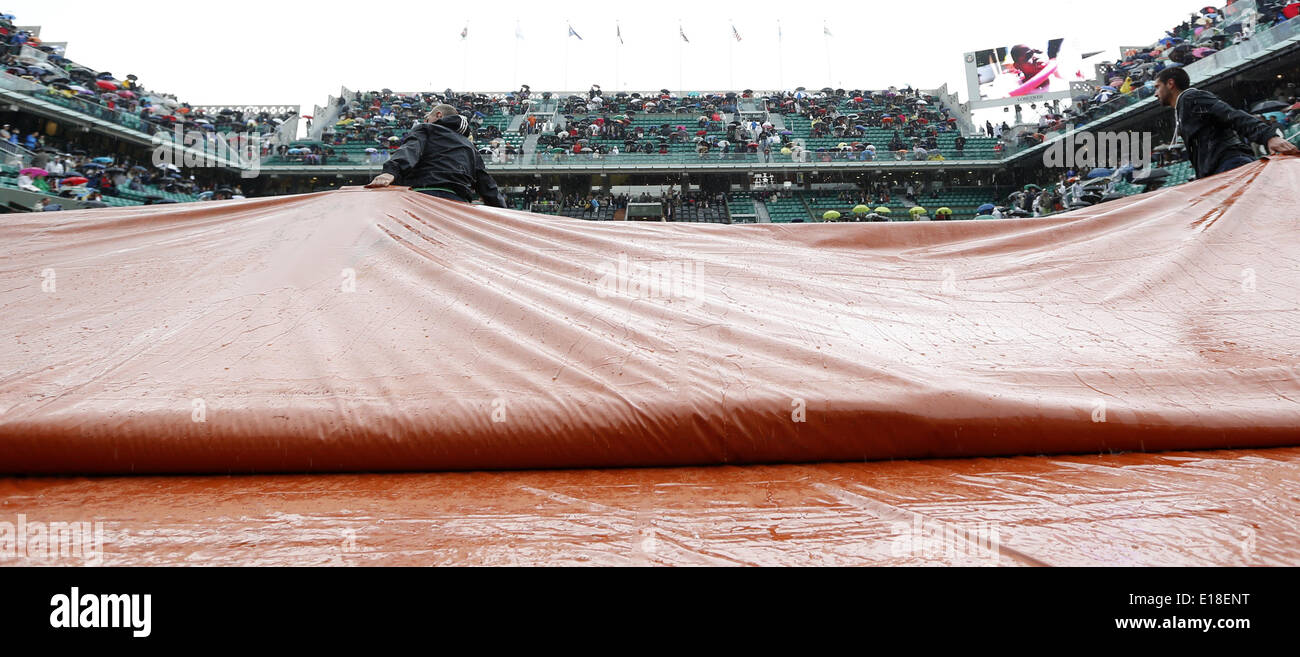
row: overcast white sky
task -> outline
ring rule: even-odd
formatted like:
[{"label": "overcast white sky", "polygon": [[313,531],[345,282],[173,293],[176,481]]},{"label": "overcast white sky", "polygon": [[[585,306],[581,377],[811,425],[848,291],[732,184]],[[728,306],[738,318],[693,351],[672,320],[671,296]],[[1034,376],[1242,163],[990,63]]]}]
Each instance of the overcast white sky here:
[{"label": "overcast white sky", "polygon": [[[606,90],[706,90],[810,87],[885,88],[891,85],[933,88],[946,82],[966,99],[962,53],[1016,42],[1066,37],[1085,47],[1114,51],[1120,46],[1148,44],[1210,0],[959,0],[720,2],[658,0],[648,3],[622,2],[482,0],[466,2],[284,2],[276,0],[156,3],[77,0],[11,0],[0,4],[0,11],[15,14],[19,25],[40,25],[45,41],[68,41],[68,55],[77,62],[121,76],[134,72],[149,89],[171,92],[194,104],[302,104],[304,114],[345,85],[352,89],[507,91],[527,82],[535,90],[583,90],[598,82]],[[584,40],[566,37],[566,19]],[[617,19],[626,44],[620,48],[614,32]],[[678,37],[679,22],[690,40],[689,46]],[[733,23],[744,39],[736,43],[730,30]],[[462,42],[458,34],[468,24],[470,38]],[[834,36],[823,37],[823,22]],[[778,18],[783,36],[778,48]]]}]

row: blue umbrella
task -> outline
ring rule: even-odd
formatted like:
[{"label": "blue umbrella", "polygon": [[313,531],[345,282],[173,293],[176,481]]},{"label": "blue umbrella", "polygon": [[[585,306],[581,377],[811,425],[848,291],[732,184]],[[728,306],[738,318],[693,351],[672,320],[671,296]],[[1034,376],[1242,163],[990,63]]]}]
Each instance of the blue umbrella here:
[{"label": "blue umbrella", "polygon": [[1118,92],[1118,89],[1112,86],[1105,86],[1100,89],[1103,91],[1113,92],[1112,93]]},{"label": "blue umbrella", "polygon": [[111,164],[114,162],[114,158],[108,157],[98,157],[91,160],[96,163],[107,164]]},{"label": "blue umbrella", "polygon": [[1112,169],[1099,167],[1091,170],[1087,176],[1087,178],[1092,179],[1108,177],[1114,174],[1114,170]]},{"label": "blue umbrella", "polygon": [[996,208],[995,204],[987,203],[980,206],[977,210],[977,214],[992,213]]}]

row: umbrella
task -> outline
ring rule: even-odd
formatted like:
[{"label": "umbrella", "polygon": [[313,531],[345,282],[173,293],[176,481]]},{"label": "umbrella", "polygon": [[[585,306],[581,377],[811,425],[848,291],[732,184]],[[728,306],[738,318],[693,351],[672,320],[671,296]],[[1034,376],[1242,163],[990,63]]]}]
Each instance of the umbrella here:
[{"label": "umbrella", "polygon": [[834,221],[838,220],[842,216],[839,212],[832,210],[823,213],[823,219],[827,221]]},{"label": "umbrella", "polygon": [[925,208],[920,206],[917,206],[910,209],[908,212],[914,216],[924,214],[928,211]]},{"label": "umbrella", "polygon": [[950,215],[954,213],[950,208],[946,207],[942,207],[936,210],[936,215]]},{"label": "umbrella", "polygon": [[857,215],[862,215],[871,212],[871,210],[868,206],[864,205],[856,205],[852,210],[853,213]]},{"label": "umbrella", "polygon": [[83,185],[89,182],[87,178],[83,177],[71,177],[63,179],[62,184],[65,186],[74,186]]},{"label": "umbrella", "polygon": [[1293,111],[1300,110],[1300,102],[1288,107],[1288,111]]},{"label": "umbrella", "polygon": [[995,204],[987,203],[980,206],[977,210],[977,214],[983,215],[981,214],[992,213],[996,208]]},{"label": "umbrella", "polygon": [[48,175],[48,171],[39,168],[31,167],[20,170],[20,175],[30,176],[34,178]]},{"label": "umbrella", "polygon": [[1041,190],[1041,187],[1035,184],[1026,184],[1023,189],[1027,192],[1032,189],[1037,190]]},{"label": "umbrella", "polygon": [[1280,101],[1273,100],[1261,102],[1255,105],[1251,108],[1251,113],[1256,114],[1278,111],[1286,111],[1288,107],[1287,103]]},{"label": "umbrella", "polygon": [[91,160],[94,162],[104,164],[111,164],[114,162],[114,158],[108,157],[98,157]]},{"label": "umbrella", "polygon": [[119,167],[112,167],[105,170],[105,173],[112,174],[116,174],[125,173],[126,169]]},{"label": "umbrella", "polygon": [[890,214],[892,211],[887,207],[882,206],[876,208],[873,212],[880,214]]},{"label": "umbrella", "polygon": [[120,87],[118,84],[110,80],[100,79],[95,82],[95,84],[99,89],[111,91],[116,90]]}]

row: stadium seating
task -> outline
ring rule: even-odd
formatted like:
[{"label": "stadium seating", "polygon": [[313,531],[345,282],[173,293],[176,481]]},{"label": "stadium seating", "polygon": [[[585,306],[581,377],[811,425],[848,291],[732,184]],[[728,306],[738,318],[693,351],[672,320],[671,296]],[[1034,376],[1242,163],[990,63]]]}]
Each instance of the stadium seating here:
[{"label": "stadium seating", "polygon": [[800,198],[784,195],[779,198],[768,199],[765,203],[768,214],[772,223],[800,223],[812,221],[809,209]]}]

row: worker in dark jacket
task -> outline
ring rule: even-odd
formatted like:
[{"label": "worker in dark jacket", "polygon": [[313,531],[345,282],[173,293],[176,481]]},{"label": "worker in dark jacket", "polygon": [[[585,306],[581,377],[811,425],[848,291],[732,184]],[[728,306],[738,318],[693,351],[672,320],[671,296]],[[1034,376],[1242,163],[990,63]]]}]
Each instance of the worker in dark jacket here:
[{"label": "worker in dark jacket", "polygon": [[426,118],[426,122],[418,125],[406,135],[401,145],[383,167],[383,173],[366,186],[370,188],[386,187],[397,182],[429,195],[469,203],[476,191],[486,205],[505,208],[505,202],[495,182],[485,169],[483,161],[469,138],[471,123],[454,108],[448,105],[438,105]]},{"label": "worker in dark jacket", "polygon": [[1211,93],[1190,87],[1190,78],[1184,69],[1177,67],[1163,70],[1156,78],[1156,96],[1162,105],[1174,108],[1176,121],[1175,138],[1182,137],[1197,177],[1202,178],[1231,170],[1254,161],[1255,155],[1250,143],[1265,145],[1274,154],[1300,154],[1300,150],[1286,140],[1280,130],[1245,112],[1234,108]]}]

